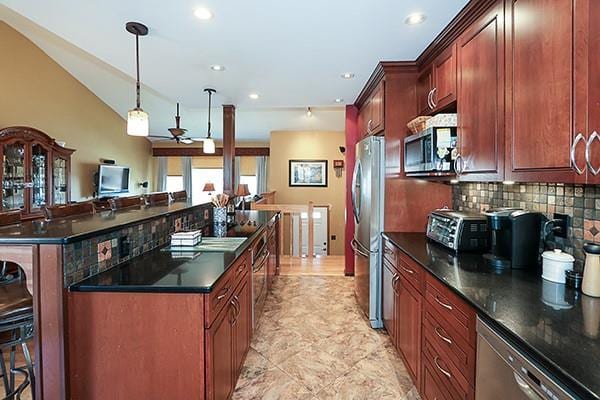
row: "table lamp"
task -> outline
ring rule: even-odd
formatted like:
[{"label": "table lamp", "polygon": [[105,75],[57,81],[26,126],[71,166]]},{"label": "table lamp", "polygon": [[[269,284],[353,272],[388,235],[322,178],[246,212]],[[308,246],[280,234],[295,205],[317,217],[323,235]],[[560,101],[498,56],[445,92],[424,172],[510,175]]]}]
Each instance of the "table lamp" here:
[{"label": "table lamp", "polygon": [[214,184],[212,183],[206,183],[203,188],[203,192],[208,192],[209,195],[211,195],[215,190]]},{"label": "table lamp", "polygon": [[242,211],[245,211],[245,196],[251,195],[250,194],[247,184],[239,184],[235,193],[236,197],[242,197]]}]

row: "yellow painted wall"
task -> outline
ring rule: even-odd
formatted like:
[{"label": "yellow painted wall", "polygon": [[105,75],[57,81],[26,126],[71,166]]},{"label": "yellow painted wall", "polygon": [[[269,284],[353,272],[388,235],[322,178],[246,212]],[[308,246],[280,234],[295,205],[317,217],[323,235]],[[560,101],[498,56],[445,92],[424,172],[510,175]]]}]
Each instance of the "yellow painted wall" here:
[{"label": "yellow painted wall", "polygon": [[[339,150],[339,146],[345,146],[345,139],[344,132],[301,132],[271,131],[269,169],[269,180],[268,189],[276,191],[276,202],[286,204],[303,204],[313,201],[317,204],[331,204],[330,225],[330,235],[336,235],[338,240],[330,241],[330,255],[344,255],[345,199],[345,170],[341,177],[336,177],[333,165],[333,160],[344,160],[343,156]],[[328,159],[328,188],[307,188],[289,187],[288,182],[289,159]]]},{"label": "yellow painted wall", "polygon": [[[192,168],[223,168],[223,158],[219,156],[212,156],[202,157],[192,157]],[[242,156],[240,162],[240,175],[256,175],[256,158],[252,157]],[[182,175],[181,161],[181,157],[168,157],[168,175]]]},{"label": "yellow painted wall", "polygon": [[93,192],[93,177],[101,158],[114,159],[118,164],[130,166],[131,170],[131,191],[137,193],[144,191],[137,184],[143,181],[153,181],[151,154],[151,143],[146,139],[127,136],[125,120],[25,37],[4,22],[0,21],[0,52],[3,56],[0,65],[0,128],[17,125],[34,127],[44,132],[58,141],[66,141],[66,147],[77,149],[72,158],[71,196],[73,201],[91,197]]}]

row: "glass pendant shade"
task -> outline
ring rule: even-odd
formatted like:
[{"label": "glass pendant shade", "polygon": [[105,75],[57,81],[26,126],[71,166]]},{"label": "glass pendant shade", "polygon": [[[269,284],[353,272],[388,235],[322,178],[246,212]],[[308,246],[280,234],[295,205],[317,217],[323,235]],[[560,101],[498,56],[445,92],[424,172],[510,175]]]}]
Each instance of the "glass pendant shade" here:
[{"label": "glass pendant shade", "polygon": [[133,136],[149,136],[149,121],[148,114],[140,108],[136,108],[128,111],[127,128],[127,134]]},{"label": "glass pendant shade", "polygon": [[209,138],[205,138],[203,141],[203,152],[206,154],[214,154],[216,149],[215,142],[213,139]]}]

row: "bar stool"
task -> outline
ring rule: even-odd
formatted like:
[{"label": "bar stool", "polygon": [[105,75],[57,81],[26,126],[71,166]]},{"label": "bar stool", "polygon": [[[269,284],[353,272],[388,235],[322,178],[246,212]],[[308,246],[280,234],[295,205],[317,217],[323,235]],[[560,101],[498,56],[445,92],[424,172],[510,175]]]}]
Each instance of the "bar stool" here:
[{"label": "bar stool", "polygon": [[168,204],[170,199],[169,194],[168,192],[156,192],[158,193],[153,193],[144,195],[144,197],[146,204],[150,206],[157,205],[166,205]]},{"label": "bar stool", "polygon": [[119,197],[108,200],[113,210],[117,210],[125,208],[140,207],[142,203],[142,196],[132,196],[128,197]]},{"label": "bar stool", "polygon": [[171,196],[173,202],[177,202],[186,201],[188,197],[187,192],[186,190],[183,190],[179,191],[173,192],[172,191]]},{"label": "bar stool", "polygon": [[93,203],[94,202],[88,201],[85,202],[75,203],[65,205],[51,206],[45,206],[43,209],[47,220],[51,220],[61,218],[67,218],[71,217],[89,215],[94,214],[95,210]]},{"label": "bar stool", "polygon": [[[31,386],[32,398],[35,398],[35,379],[33,365],[27,343],[34,335],[33,299],[27,288],[24,272],[16,264],[4,261],[0,273],[0,370],[5,390],[5,399],[20,399],[23,392],[27,386]],[[21,346],[26,365],[21,367],[16,367],[16,352],[19,345]],[[15,388],[15,377],[17,373],[24,375],[24,381]],[[7,369],[3,354],[8,348],[10,352],[9,361],[9,368]]]}]

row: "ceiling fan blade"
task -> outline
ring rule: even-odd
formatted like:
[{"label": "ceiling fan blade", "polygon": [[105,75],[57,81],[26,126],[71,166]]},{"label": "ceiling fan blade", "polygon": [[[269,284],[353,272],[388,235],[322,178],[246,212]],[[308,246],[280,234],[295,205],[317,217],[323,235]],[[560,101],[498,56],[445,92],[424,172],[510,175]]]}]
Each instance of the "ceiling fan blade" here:
[{"label": "ceiling fan blade", "polygon": [[154,135],[150,135],[145,137],[152,138],[156,138],[168,140],[173,140],[173,138],[172,137],[160,136]]},{"label": "ceiling fan blade", "polygon": [[184,135],[186,133],[187,129],[179,128],[170,128],[168,129],[172,136],[177,137]]}]

